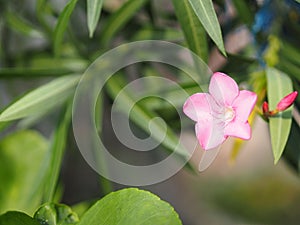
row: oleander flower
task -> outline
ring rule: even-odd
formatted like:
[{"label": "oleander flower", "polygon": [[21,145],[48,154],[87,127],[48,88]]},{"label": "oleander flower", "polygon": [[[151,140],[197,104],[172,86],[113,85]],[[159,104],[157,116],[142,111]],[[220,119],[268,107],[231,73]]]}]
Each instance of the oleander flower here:
[{"label": "oleander flower", "polygon": [[217,72],[211,78],[209,86],[209,93],[198,93],[194,94],[187,99],[183,107],[183,111],[188,117],[196,122],[195,128],[196,136],[202,148],[206,150],[214,148],[221,144],[230,136],[231,136],[247,140],[251,138],[251,128],[248,122],[248,118],[252,111],[257,99],[257,95],[253,92],[245,90],[240,91],[236,82],[229,76],[223,73]]}]

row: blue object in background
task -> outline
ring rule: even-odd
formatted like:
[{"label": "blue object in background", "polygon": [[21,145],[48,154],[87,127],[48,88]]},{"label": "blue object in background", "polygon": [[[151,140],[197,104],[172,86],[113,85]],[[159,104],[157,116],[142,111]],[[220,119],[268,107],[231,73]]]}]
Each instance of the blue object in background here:
[{"label": "blue object in background", "polygon": [[269,28],[270,28],[275,17],[275,11],[273,6],[272,8],[272,1],[270,0],[266,0],[262,6],[255,15],[255,19],[254,23],[252,27],[252,31],[254,35],[262,31],[263,32],[268,32]]}]

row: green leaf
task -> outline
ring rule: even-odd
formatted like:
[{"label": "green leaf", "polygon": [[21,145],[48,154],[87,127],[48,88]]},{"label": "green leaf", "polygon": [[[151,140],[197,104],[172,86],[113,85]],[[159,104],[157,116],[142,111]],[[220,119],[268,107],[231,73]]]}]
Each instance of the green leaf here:
[{"label": "green leaf", "polygon": [[24,35],[26,35],[39,38],[43,38],[44,36],[42,32],[33,27],[30,23],[19,17],[19,15],[14,12],[8,12],[5,14],[5,18],[9,26]]},{"label": "green leaf", "polygon": [[42,86],[30,92],[26,95],[11,105],[5,110],[1,113],[0,117],[0,121],[6,121],[18,119],[40,113],[43,111],[47,111],[52,108],[62,103],[73,94],[76,86],[80,78],[77,74],[72,76],[67,76],[55,79],[49,83]]},{"label": "green leaf", "polygon": [[122,29],[125,25],[136,13],[140,8],[146,4],[149,0],[128,0],[123,6],[110,16],[108,20],[103,29],[102,33],[101,42],[105,45],[107,46],[117,32]]},{"label": "green leaf", "polygon": [[158,40],[175,41],[179,41],[183,39],[183,35],[181,31],[181,30],[171,28],[161,29],[156,28],[151,26],[152,27],[147,26],[147,27],[142,28],[135,32],[135,33],[132,39],[133,41],[150,40]]},{"label": "green leaf", "polygon": [[208,48],[205,30],[204,29],[198,18],[195,13],[188,0],[183,0],[179,1],[177,0],[173,0],[173,3],[177,17],[179,21],[189,48],[190,49],[199,56],[206,62],[207,62],[208,58]]},{"label": "green leaf", "polygon": [[222,36],[220,25],[218,21],[217,16],[214,9],[212,0],[189,0],[190,3],[196,14],[198,18],[209,35],[215,43],[224,56],[226,56],[226,54]]},{"label": "green leaf", "polygon": [[64,8],[60,15],[59,16],[54,32],[53,36],[54,54],[57,56],[59,56],[62,45],[64,34],[67,27],[72,13],[76,5],[77,1],[78,0],[70,0]]},{"label": "green leaf", "polygon": [[18,210],[31,213],[36,209],[40,202],[42,197],[42,192],[41,188],[45,177],[46,171],[45,165],[47,165],[48,160],[47,155],[48,143],[41,135],[36,132],[27,130],[28,131],[20,131],[12,134],[4,138],[0,143],[0,200],[0,213],[10,210]]},{"label": "green leaf", "polygon": [[[274,159],[274,163],[276,164],[280,158],[282,154],[288,139],[291,127],[292,119],[292,106],[290,108],[281,113],[280,113],[275,116],[269,118],[269,124],[271,140],[272,147]],[[267,68],[267,93],[269,105],[269,110],[274,110],[279,101],[285,96],[293,91],[292,81],[286,74],[274,68]]]},{"label": "green leaf", "polygon": [[98,22],[100,17],[102,7],[103,3],[103,0],[87,0],[87,21],[88,25],[89,33],[90,38],[92,38]]},{"label": "green leaf", "polygon": [[41,77],[58,76],[68,75],[69,74],[74,73],[73,70],[66,68],[61,67],[57,68],[20,68],[16,67],[14,68],[0,68],[0,78],[4,78],[9,79],[9,78],[14,79],[18,77],[25,78]]},{"label": "green leaf", "polygon": [[53,202],[54,200],[55,191],[57,186],[57,182],[59,177],[61,165],[65,150],[67,139],[68,131],[70,123],[71,117],[71,110],[72,108],[70,103],[69,103],[62,115],[62,116],[54,132],[52,140],[52,144],[50,150],[50,161],[48,177],[45,187],[46,187],[45,194],[45,198],[47,202]]},{"label": "green leaf", "polygon": [[40,224],[45,225],[74,225],[78,223],[79,219],[76,213],[72,211],[72,210],[69,206],[62,204],[47,203],[42,206],[35,212],[34,217]]},{"label": "green leaf", "polygon": [[182,224],[177,214],[172,207],[168,203],[161,200],[153,194],[147,191],[141,190],[134,188],[129,188],[114,192],[113,192],[106,196],[91,207],[83,216],[81,220],[78,225],[85,225],[114,224],[131,225],[135,224],[148,225],[165,225],[167,224],[178,225]]},{"label": "green leaf", "polygon": [[0,216],[0,225],[40,225],[37,221],[32,218],[24,213],[15,211],[10,211]]}]

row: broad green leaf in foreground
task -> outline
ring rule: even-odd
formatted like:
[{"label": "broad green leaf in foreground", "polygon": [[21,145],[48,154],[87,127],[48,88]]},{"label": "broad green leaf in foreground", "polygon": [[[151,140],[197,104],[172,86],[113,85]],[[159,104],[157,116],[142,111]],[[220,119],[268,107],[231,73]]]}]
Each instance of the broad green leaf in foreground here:
[{"label": "broad green leaf in foreground", "polygon": [[74,225],[78,223],[79,219],[76,213],[74,213],[70,207],[66,205],[62,204],[47,203],[42,206],[35,212],[34,217],[40,224],[45,225]]},{"label": "broad green leaf in foreground", "polygon": [[59,16],[54,32],[53,40],[54,48],[54,54],[58,56],[60,54],[61,46],[62,48],[62,43],[65,31],[67,27],[72,13],[76,5],[77,1],[78,0],[70,0],[65,7]]},{"label": "broad green leaf in foreground", "polygon": [[5,110],[0,115],[0,121],[6,121],[18,119],[33,115],[39,113],[42,111],[47,111],[53,107],[58,105],[70,97],[73,93],[78,82],[80,78],[77,74],[72,76],[67,76],[55,79],[49,83],[42,86],[30,92],[26,95],[14,103]]},{"label": "broad green leaf in foreground", "polygon": [[173,3],[177,17],[180,23],[186,39],[187,40],[187,44],[191,50],[199,56],[206,62],[207,62],[208,58],[208,49],[206,35],[203,27],[201,23],[195,13],[188,0],[182,0],[180,1],[176,0],[172,0]]},{"label": "broad green leaf in foreground", "polygon": [[156,196],[150,192],[141,190],[134,188],[129,188],[114,192],[113,192],[106,196],[91,207],[83,216],[80,221],[78,225],[89,225],[110,224],[131,225],[135,224],[148,225],[165,225],[167,224],[178,225],[182,224],[177,214],[172,207],[168,203],[161,200]]},{"label": "broad green leaf in foreground", "polygon": [[10,211],[0,216],[0,225],[41,225],[37,221],[32,218],[24,213],[15,211]]},{"label": "broad green leaf in foreground", "polygon": [[222,36],[220,25],[214,9],[212,0],[189,0],[190,3],[195,12],[203,26],[209,35],[215,43],[221,52],[226,56],[226,54]]},{"label": "broad green leaf in foreground", "polygon": [[[291,127],[292,119],[292,106],[290,108],[281,113],[280,113],[273,117],[269,117],[269,124],[271,140],[272,147],[274,159],[274,163],[276,164],[280,158],[282,154],[288,139]],[[279,101],[285,96],[293,91],[292,81],[286,74],[274,68],[267,68],[267,93],[269,105],[269,110],[274,110]]]},{"label": "broad green leaf in foreground", "polygon": [[20,131],[12,134],[4,138],[0,143],[0,200],[0,214],[8,210],[18,210],[30,213],[34,212],[39,204],[42,197],[41,185],[45,177],[46,171],[45,165],[47,165],[47,156],[48,142],[40,135],[36,132],[27,130],[28,131]]},{"label": "broad green leaf in foreground", "polygon": [[87,0],[87,20],[89,32],[89,36],[92,37],[97,25],[98,21],[100,17],[102,7],[103,3],[103,0]]}]

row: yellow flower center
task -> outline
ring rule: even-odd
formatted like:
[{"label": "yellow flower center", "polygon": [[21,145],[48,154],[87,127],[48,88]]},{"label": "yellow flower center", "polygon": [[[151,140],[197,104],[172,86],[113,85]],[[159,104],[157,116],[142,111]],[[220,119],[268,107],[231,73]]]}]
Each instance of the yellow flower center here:
[{"label": "yellow flower center", "polygon": [[230,122],[234,119],[235,115],[235,112],[232,107],[227,107],[226,106],[224,115],[225,119],[225,123],[229,123]]}]

